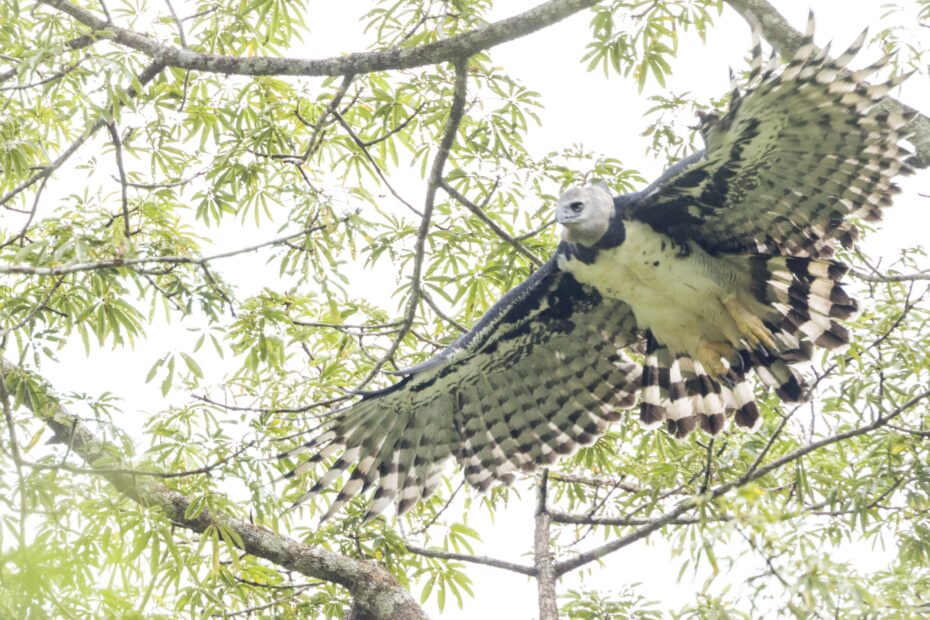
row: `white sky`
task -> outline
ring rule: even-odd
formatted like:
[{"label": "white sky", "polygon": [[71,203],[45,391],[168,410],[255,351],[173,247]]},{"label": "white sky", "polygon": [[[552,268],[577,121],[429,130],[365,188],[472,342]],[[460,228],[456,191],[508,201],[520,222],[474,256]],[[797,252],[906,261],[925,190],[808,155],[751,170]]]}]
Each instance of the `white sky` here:
[{"label": "white sky", "polygon": [[[542,154],[575,143],[617,158],[652,179],[663,165],[644,156],[648,141],[640,136],[647,123],[642,114],[648,106],[646,96],[664,91],[652,83],[641,96],[634,84],[615,75],[606,80],[601,69],[589,74],[580,60],[589,37],[589,13],[580,14],[544,31],[492,50],[493,61],[543,95],[543,126],[532,131],[527,142],[531,153]],[[126,400],[125,412],[138,412],[137,422],[167,404],[158,391],[157,381],[141,386],[152,362],[173,344],[187,351],[192,338],[181,324],[157,329],[132,351],[96,351],[89,364],[80,345],[62,351],[61,363],[43,369],[59,392],[114,392]],[[683,36],[669,88],[675,92],[689,91],[703,99],[719,96],[729,89],[728,65],[739,67],[750,45],[748,27],[742,19],[727,9],[703,45],[696,35]],[[641,583],[640,592],[672,609],[692,601],[694,592],[702,589],[704,577],[694,581],[687,575],[677,584],[681,559],[673,559],[668,545],[640,543],[612,555],[606,566],[583,578],[587,587],[603,590],[616,589],[626,584]],[[536,616],[535,581],[491,568],[473,567],[467,570],[474,581],[475,598],[466,600],[463,612],[450,599],[442,618],[532,618]],[[842,49],[865,26],[881,22],[882,1],[774,0],[775,4],[794,25],[803,30],[809,5],[814,8],[818,21],[817,44],[834,38]],[[906,190],[887,214],[881,231],[865,243],[872,253],[894,255],[897,249],[923,243],[930,226],[930,200],[917,197],[916,192],[930,193],[930,176],[926,171],[901,183]],[[526,491],[523,502],[517,502],[491,524],[475,510],[470,521],[482,534],[484,541],[474,551],[527,564],[532,546],[532,492]],[[319,20],[302,55],[315,58],[362,49],[361,28],[356,20],[368,4],[310,1]],[[261,260],[249,255],[217,266],[246,289],[264,284]],[[906,83],[898,98],[927,112],[930,90],[926,76],[919,76]],[[494,17],[503,17],[537,4],[538,0],[501,1]],[[402,193],[414,202],[421,202],[426,183],[402,186]],[[560,590],[579,586],[578,572],[562,580]],[[212,364],[208,373],[220,383],[224,367]],[[716,587],[738,580],[738,576],[724,574],[715,583]],[[583,549],[603,541],[600,533],[582,543]],[[247,243],[255,241],[255,230],[242,231]],[[861,54],[865,61],[879,56],[875,50]],[[224,236],[224,244],[237,245],[239,239]],[[271,238],[276,232],[269,226],[261,238]],[[440,615],[431,602],[426,608],[434,617]],[[187,395],[179,393],[169,398],[184,401]],[[385,300],[385,308],[396,305]]]}]

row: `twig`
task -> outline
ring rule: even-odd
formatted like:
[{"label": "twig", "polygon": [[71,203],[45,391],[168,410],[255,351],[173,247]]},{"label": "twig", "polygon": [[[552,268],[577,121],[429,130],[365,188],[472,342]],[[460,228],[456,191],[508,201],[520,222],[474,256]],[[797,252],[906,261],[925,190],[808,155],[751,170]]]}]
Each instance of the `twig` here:
[{"label": "twig", "polygon": [[7,247],[25,238],[28,231],[34,219],[40,200],[48,181],[48,177],[44,177],[35,194],[32,205],[28,213],[27,220],[18,234],[12,237],[0,245],[0,249]]},{"label": "twig", "polygon": [[434,313],[462,333],[466,333],[470,330],[466,326],[453,318],[439,308],[431,296],[425,290],[421,290],[421,294],[424,300]]},{"label": "twig", "polygon": [[309,228],[264,242],[238,249],[200,257],[172,256],[164,256],[129,258],[119,258],[89,263],[79,263],[56,267],[34,267],[26,265],[0,265],[0,273],[12,273],[44,276],[57,275],[111,268],[131,268],[136,266],[152,264],[191,265],[204,265],[210,262],[252,252],[325,229],[324,225]]},{"label": "twig", "polygon": [[268,603],[257,605],[233,612],[214,613],[214,617],[228,618],[245,615],[250,615],[256,612],[265,610],[281,604],[291,601],[301,595],[305,591],[310,588],[319,587],[322,583],[308,583],[294,589],[294,591],[288,595],[268,602]]},{"label": "twig", "polygon": [[399,124],[380,137],[365,141],[360,144],[366,148],[367,148],[375,145],[388,139],[408,126],[412,121],[422,110],[427,103],[423,102],[403,121]]},{"label": "twig", "polygon": [[[306,162],[315,150],[318,142],[321,138],[323,129],[329,116],[335,113],[341,101],[344,97],[352,81],[354,76],[350,74],[346,74],[343,78],[342,82],[331,100],[329,105],[325,111],[318,120],[314,127],[314,131],[311,137],[307,147],[301,158],[302,162]],[[301,117],[299,112],[299,108],[295,108],[295,113],[297,117],[302,123],[307,124]]]},{"label": "twig", "polygon": [[184,27],[175,10],[171,1],[172,0],[164,0],[168,8],[172,18],[176,25],[178,31],[180,44],[182,48],[187,48],[187,44]]},{"label": "twig", "polygon": [[239,449],[209,465],[194,469],[169,472],[163,472],[147,471],[130,468],[118,468],[100,467],[85,468],[73,466],[63,462],[52,464],[22,461],[22,464],[33,469],[46,470],[63,470],[72,473],[107,476],[116,474],[123,475],[148,477],[162,479],[173,479],[199,475],[207,475],[238,457],[250,448],[257,444],[257,440],[252,440],[243,445]]},{"label": "twig", "polygon": [[485,556],[479,556],[468,554],[464,554],[424,548],[409,543],[405,543],[405,547],[409,552],[426,557],[448,560],[455,560],[494,567],[529,576],[536,576],[536,570],[531,567]]},{"label": "twig", "polygon": [[917,273],[911,274],[874,275],[855,270],[852,270],[849,274],[856,278],[868,282],[880,283],[897,282],[930,281],[930,271],[922,271]]},{"label": "twig", "polygon": [[479,207],[453,188],[444,179],[440,182],[443,190],[477,217],[483,222],[496,234],[502,239],[514,247],[514,249],[526,258],[537,267],[542,266],[543,262],[525,247],[522,243],[512,236],[493,220]]},{"label": "twig", "polygon": [[49,289],[46,294],[40,302],[30,310],[25,317],[10,327],[0,331],[0,341],[5,341],[9,334],[21,328],[31,321],[44,309],[46,309],[46,305],[53,295],[65,280],[61,276]]},{"label": "twig", "polygon": [[168,181],[160,183],[140,183],[128,181],[126,183],[127,186],[135,189],[148,190],[153,190],[179,187],[187,184],[199,177],[204,175],[209,171],[205,170],[202,170],[189,177],[172,181]]},{"label": "twig", "polygon": [[339,123],[358,147],[381,181],[393,196],[406,207],[414,213],[422,217],[423,214],[399,194],[390,182],[378,163],[374,159],[369,152],[367,147],[349,124],[345,121],[343,117],[339,112],[334,110],[332,113]]},{"label": "twig", "polygon": [[129,216],[128,195],[125,170],[123,158],[123,148],[121,139],[115,123],[108,123],[107,126],[113,144],[115,149],[115,155],[121,189],[121,207],[123,216],[125,243],[129,243],[132,234],[130,228]]},{"label": "twig", "polygon": [[[63,46],[61,50],[48,51],[49,57],[57,57],[61,51],[69,50],[76,51],[92,45],[98,41],[97,37],[87,35],[83,35],[67,41]],[[0,73],[0,83],[11,79],[17,75],[18,69],[14,68]]]},{"label": "twig", "polygon": [[639,485],[628,483],[612,478],[593,476],[584,476],[572,474],[558,473],[550,473],[550,479],[569,484],[581,484],[594,487],[609,487],[619,489],[631,493],[639,493],[644,491]]},{"label": "twig", "polygon": [[[612,526],[646,526],[652,523],[654,519],[642,519],[623,517],[595,516],[587,514],[575,514],[559,511],[549,511],[553,522],[566,524]],[[733,517],[720,515],[722,516],[711,518],[690,518],[684,517],[671,520],[666,525],[695,525],[710,522],[730,521]]]}]

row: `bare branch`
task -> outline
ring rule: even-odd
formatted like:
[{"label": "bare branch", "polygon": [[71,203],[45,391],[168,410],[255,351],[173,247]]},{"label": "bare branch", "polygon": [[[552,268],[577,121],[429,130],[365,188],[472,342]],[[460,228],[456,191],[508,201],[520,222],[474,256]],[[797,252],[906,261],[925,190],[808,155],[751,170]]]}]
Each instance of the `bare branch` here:
[{"label": "bare branch", "polygon": [[93,29],[98,38],[110,39],[119,44],[139,51],[169,66],[214,73],[257,76],[264,75],[319,76],[354,75],[380,71],[405,69],[440,63],[466,57],[550,26],[580,11],[597,4],[600,0],[550,0],[520,14],[459,35],[421,46],[350,54],[343,56],[317,60],[296,58],[246,57],[241,58],[200,53],[161,43],[149,36],[116,26],[67,0],[39,0],[44,4],[69,15],[79,22]]},{"label": "bare branch", "polygon": [[423,102],[404,120],[400,123],[381,136],[363,142],[364,147],[370,147],[375,145],[388,139],[409,125],[413,120],[422,110],[427,103]]},{"label": "bare branch", "polygon": [[550,473],[550,479],[569,484],[581,484],[594,487],[607,487],[622,490],[631,493],[637,493],[645,491],[638,485],[624,482],[613,478],[593,476],[585,476],[563,473]]},{"label": "bare branch", "polygon": [[868,282],[878,283],[899,282],[930,281],[930,271],[923,271],[911,274],[901,274],[879,275],[869,274],[856,270],[852,270],[849,274],[856,278]]},{"label": "bare branch", "polygon": [[[552,521],[557,523],[583,525],[616,526],[646,526],[652,523],[654,519],[639,519],[620,516],[616,517],[605,516],[601,517],[587,514],[575,514],[559,511],[550,511]],[[711,522],[729,521],[733,517],[725,516],[718,517],[692,518],[685,517],[674,519],[666,524],[670,525],[693,525]]]},{"label": "bare branch", "polygon": [[442,319],[451,325],[459,331],[466,334],[469,330],[467,327],[444,312],[438,306],[433,299],[432,296],[421,290],[421,295],[429,307]]},{"label": "bare branch", "polygon": [[425,549],[409,543],[405,543],[405,547],[409,552],[426,557],[448,560],[454,560],[484,565],[526,575],[531,577],[536,575],[536,570],[531,567],[489,557],[485,556],[478,556],[431,549]]},{"label": "bare branch", "polygon": [[355,132],[338,111],[332,110],[332,114],[362,152],[365,158],[372,167],[379,178],[393,196],[406,207],[414,213],[422,217],[423,214],[400,195],[394,188],[381,168],[369,152],[366,145]]},{"label": "bare branch", "polygon": [[258,611],[262,611],[284,603],[288,603],[298,597],[310,588],[319,587],[321,583],[309,583],[293,588],[290,594],[273,600],[266,603],[249,607],[233,612],[226,612],[214,614],[215,617],[228,618],[239,616],[250,615]]},{"label": "bare branch", "polygon": [[543,262],[531,252],[519,241],[512,236],[495,222],[479,207],[453,188],[443,179],[440,184],[443,190],[477,217],[483,222],[496,234],[505,241],[513,246],[515,250],[526,258],[537,267],[542,266]]},{"label": "bare branch", "polygon": [[[49,51],[48,54],[53,57],[58,56],[62,51],[69,50],[76,51],[93,45],[99,38],[88,35],[82,35],[64,43],[61,50]],[[0,72],[0,83],[6,81],[15,77],[18,69],[14,68],[4,72]]]},{"label": "bare branch", "polygon": [[164,0],[178,31],[180,44],[182,48],[187,48],[187,44],[185,32],[182,21],[179,18],[172,4],[171,0]]},{"label": "bare branch", "polygon": [[[328,119],[333,113],[337,112],[339,106],[353,80],[353,75],[347,73],[344,77],[342,82],[331,100],[329,105],[326,110],[317,121],[307,147],[301,158],[304,163],[312,154],[321,140],[323,129]],[[300,117],[299,109],[295,109],[295,113],[301,122],[306,122]]]},{"label": "bare branch", "polygon": [[125,242],[128,244],[132,234],[130,229],[127,182],[123,158],[123,148],[118,129],[115,123],[108,123],[107,125],[115,151],[116,162],[119,175],[119,180],[121,188],[121,206],[124,229]]}]

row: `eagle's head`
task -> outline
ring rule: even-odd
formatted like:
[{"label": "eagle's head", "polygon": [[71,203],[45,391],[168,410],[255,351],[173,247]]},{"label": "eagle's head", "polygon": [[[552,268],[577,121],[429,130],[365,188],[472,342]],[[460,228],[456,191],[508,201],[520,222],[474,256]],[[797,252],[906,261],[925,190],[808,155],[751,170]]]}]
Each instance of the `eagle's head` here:
[{"label": "eagle's head", "polygon": [[608,231],[614,211],[614,201],[606,187],[601,185],[587,185],[569,189],[562,194],[558,200],[556,210],[556,219],[563,227],[561,236],[564,241],[588,247],[596,245]]}]

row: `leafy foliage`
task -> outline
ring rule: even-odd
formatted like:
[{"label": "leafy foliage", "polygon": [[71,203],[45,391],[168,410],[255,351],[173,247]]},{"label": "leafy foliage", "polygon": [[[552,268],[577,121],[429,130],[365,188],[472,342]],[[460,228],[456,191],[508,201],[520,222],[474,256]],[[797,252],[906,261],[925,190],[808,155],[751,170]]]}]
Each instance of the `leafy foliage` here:
[{"label": "leafy foliage", "polygon": [[[643,176],[616,157],[574,145],[542,155],[527,148],[526,137],[541,121],[542,95],[494,64],[492,51],[468,60],[468,106],[444,171],[444,183],[470,200],[480,215],[440,190],[415,282],[421,194],[449,113],[455,70],[444,64],[340,78],[241,77],[164,67],[142,85],[150,59],[90,33],[67,15],[31,1],[1,0],[0,199],[4,207],[0,253],[8,274],[0,284],[0,323],[4,358],[17,367],[0,381],[6,421],[0,482],[0,616],[168,618],[258,614],[294,618],[342,617],[351,604],[346,590],[244,554],[238,532],[216,523],[199,535],[177,527],[160,511],[119,492],[89,468],[123,468],[166,474],[163,482],[190,499],[185,519],[208,513],[242,517],[313,546],[379,562],[425,603],[467,608],[474,588],[464,556],[476,553],[483,533],[473,523],[517,503],[520,490],[497,489],[480,501],[457,488],[459,476],[399,521],[382,518],[363,525],[360,502],[318,528],[314,522],[333,497],[325,493],[294,513],[285,511],[308,484],[278,485],[279,465],[266,457],[290,446],[353,393],[390,383],[379,370],[406,367],[429,357],[547,257],[556,240],[549,207],[562,187],[602,179],[620,193],[642,186]],[[930,476],[924,391],[930,382],[930,338],[926,281],[862,281],[869,304],[855,322],[854,347],[820,362],[821,387],[812,409],[781,410],[773,398],[764,402],[766,425],[759,433],[678,442],[624,418],[605,438],[554,469],[549,501],[557,531],[550,546],[558,558],[571,558],[591,532],[616,541],[687,505],[688,509],[651,533],[676,549],[674,572],[706,578],[706,590],[674,615],[681,618],[759,617],[769,614],[910,617],[925,609],[930,583]],[[281,1],[160,3],[109,0],[109,16],[120,25],[198,52],[243,57],[300,54],[301,45],[325,24],[306,4]],[[723,3],[715,0],[605,2],[593,9],[587,68],[665,87],[683,31],[709,38]],[[374,3],[361,18],[371,50],[420,47],[487,24],[491,3],[485,0],[394,0]],[[655,153],[674,160],[697,145],[681,124],[695,111],[722,105],[662,91],[644,125]],[[576,618],[654,618],[666,607],[621,584],[616,594],[571,588],[563,597],[563,613]],[[61,402],[109,445],[104,458],[84,464],[65,443],[46,444],[50,432],[38,416]],[[111,390],[83,394],[74,378],[89,369],[112,376]],[[886,548],[877,563],[863,565],[844,550]],[[145,356],[142,372],[119,374],[120,355]],[[925,263],[913,249],[894,268],[909,274]],[[62,377],[61,395],[48,393],[42,375]],[[408,542],[440,551],[440,558],[409,552]],[[604,521],[569,522],[574,513]]]}]

